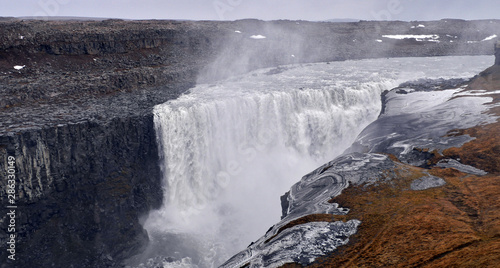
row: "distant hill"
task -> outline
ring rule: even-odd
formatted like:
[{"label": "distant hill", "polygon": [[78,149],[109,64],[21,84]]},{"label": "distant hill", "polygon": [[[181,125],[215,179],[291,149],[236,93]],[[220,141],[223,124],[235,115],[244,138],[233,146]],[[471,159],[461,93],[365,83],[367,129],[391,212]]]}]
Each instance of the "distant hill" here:
[{"label": "distant hill", "polygon": [[335,19],[323,20],[326,22],[357,22],[361,21],[359,19],[345,18],[338,18],[340,19]]},{"label": "distant hill", "polygon": [[14,19],[29,20],[39,20],[60,21],[100,21],[110,19],[112,18],[107,18],[87,17],[83,17],[63,16],[27,16],[25,17],[18,17]]}]

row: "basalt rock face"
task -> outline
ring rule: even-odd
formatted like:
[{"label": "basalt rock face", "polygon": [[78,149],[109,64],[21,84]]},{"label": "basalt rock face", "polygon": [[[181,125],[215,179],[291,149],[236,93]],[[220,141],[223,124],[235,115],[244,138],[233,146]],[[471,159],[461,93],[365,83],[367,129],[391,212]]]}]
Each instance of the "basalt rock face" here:
[{"label": "basalt rock face", "polygon": [[[153,122],[152,107],[182,94],[200,78],[207,81],[261,67],[292,63],[354,59],[370,57],[493,54],[491,41],[480,41],[497,32],[499,21],[447,21],[425,22],[426,28],[414,27],[417,23],[396,22],[321,23],[286,21],[267,22],[252,20],[228,22],[124,21],[116,20],[59,22],[8,20],[0,20],[0,175],[7,176],[8,156],[15,157],[16,179],[16,263],[8,262],[6,250],[0,253],[2,265],[6,267],[97,267],[118,266],[127,255],[138,252],[147,241],[147,236],[140,224],[140,217],[162,203],[161,178]],[[438,34],[441,41],[397,40],[382,36],[393,34]],[[321,230],[331,229],[349,235],[359,223],[355,219],[346,225],[340,224],[315,226]],[[0,197],[1,204],[8,204],[7,181],[2,179]],[[2,227],[0,231],[2,246],[7,242],[7,229]],[[7,222],[7,210],[2,206],[2,224]],[[251,35],[265,35],[266,39],[253,39]]]},{"label": "basalt rock face", "polygon": [[[1,158],[2,166],[7,166],[8,155],[15,157],[17,199],[16,237],[16,262],[7,260],[7,251],[1,251],[3,267],[72,267],[102,267],[115,266],[117,261],[140,249],[148,240],[147,235],[140,224],[139,218],[148,211],[161,205],[162,197],[158,156],[152,118],[150,116],[115,119],[105,124],[99,124],[91,121],[48,128],[6,136],[2,136]],[[2,228],[2,244],[6,243],[4,238],[7,230]],[[1,180],[2,189],[6,189],[6,180]],[[6,195],[2,195],[2,202],[7,203]],[[6,170],[2,170],[2,177],[6,177]],[[9,211],[2,210],[3,215]]]}]

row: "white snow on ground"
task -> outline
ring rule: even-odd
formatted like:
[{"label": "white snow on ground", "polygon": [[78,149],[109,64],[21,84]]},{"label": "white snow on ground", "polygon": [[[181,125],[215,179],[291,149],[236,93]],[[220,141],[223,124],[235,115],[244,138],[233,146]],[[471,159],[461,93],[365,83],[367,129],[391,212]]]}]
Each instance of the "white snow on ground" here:
[{"label": "white snow on ground", "polygon": [[420,24],[415,27],[420,28],[424,28],[425,26],[426,25]]},{"label": "white snow on ground", "polygon": [[19,70],[23,69],[25,66],[26,65],[20,66],[21,65],[17,65],[13,67],[14,69]]},{"label": "white snow on ground", "polygon": [[236,33],[243,33],[241,31],[237,30],[233,31]]},{"label": "white snow on ground", "polygon": [[439,35],[382,35],[382,37],[393,39],[403,40],[404,39],[414,39],[417,41],[424,41],[439,42]]},{"label": "white snow on ground", "polygon": [[267,36],[259,35],[254,35],[250,36],[250,38],[255,39],[265,39],[266,37]]},{"label": "white snow on ground", "polygon": [[24,36],[20,35],[19,38],[19,39],[23,40],[21,39],[24,39]]},{"label": "white snow on ground", "polygon": [[480,41],[467,41],[467,43],[472,44],[470,43],[475,43],[487,41],[492,40],[498,37],[496,34],[494,34],[492,35],[487,37]]},{"label": "white snow on ground", "polygon": [[486,39],[481,40],[483,41],[487,41],[491,40],[498,37],[496,36],[498,35],[494,34],[490,36],[485,38]]},{"label": "white snow on ground", "polygon": [[382,40],[378,39],[375,41],[381,43],[379,42],[384,42]]}]

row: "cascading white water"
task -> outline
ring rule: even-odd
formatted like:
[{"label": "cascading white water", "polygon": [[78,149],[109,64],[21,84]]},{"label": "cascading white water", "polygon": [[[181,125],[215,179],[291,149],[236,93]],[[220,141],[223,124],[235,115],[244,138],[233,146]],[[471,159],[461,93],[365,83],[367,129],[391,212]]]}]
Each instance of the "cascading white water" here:
[{"label": "cascading white water", "polygon": [[[292,66],[280,73],[270,74],[268,69],[255,71],[247,75],[233,78],[214,85],[199,85],[180,98],[155,107],[154,117],[160,152],[161,165],[164,176],[164,206],[159,210],[152,212],[144,225],[150,235],[154,251],[150,256],[159,255],[173,258],[163,261],[165,267],[215,267],[265,233],[267,229],[280,219],[281,213],[279,198],[303,175],[337,156],[351,144],[362,129],[377,117],[380,110],[380,93],[405,81],[424,77],[431,78],[469,77],[487,66],[492,57],[446,57],[369,60],[314,64],[303,66]],[[468,62],[468,67],[457,66],[456,62]]]}]

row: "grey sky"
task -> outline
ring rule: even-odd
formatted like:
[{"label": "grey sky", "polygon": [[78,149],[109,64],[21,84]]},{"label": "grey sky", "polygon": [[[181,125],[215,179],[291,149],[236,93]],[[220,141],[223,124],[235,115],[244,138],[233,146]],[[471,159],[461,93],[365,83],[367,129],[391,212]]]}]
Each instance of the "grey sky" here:
[{"label": "grey sky", "polygon": [[119,18],[134,19],[180,19],[203,20],[233,20],[245,18],[255,18],[267,20],[276,19],[283,19],[322,20],[340,18],[349,18],[369,20],[436,20],[444,18],[477,19],[500,19],[500,6],[498,0],[456,0],[452,1],[444,0],[0,0],[0,16],[69,16]]}]

